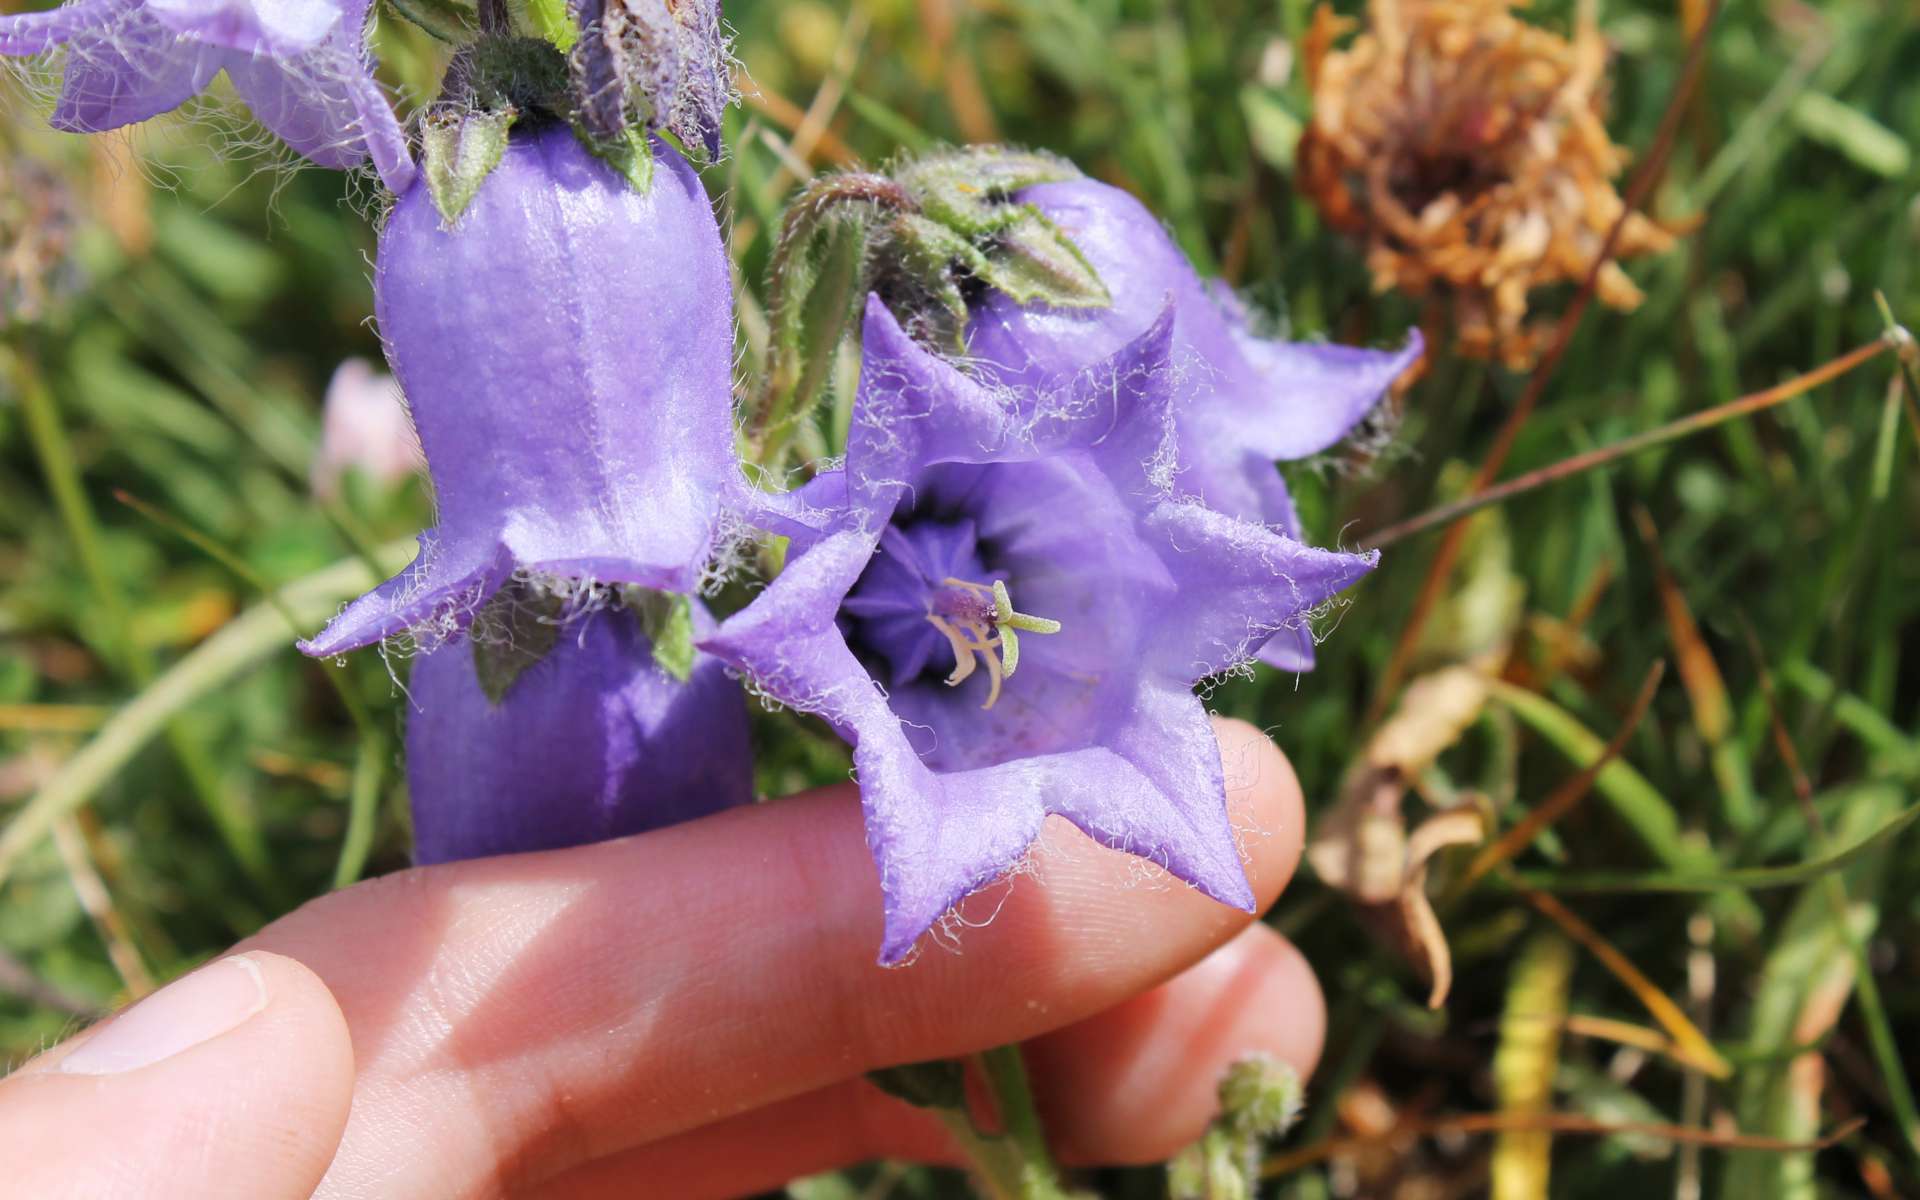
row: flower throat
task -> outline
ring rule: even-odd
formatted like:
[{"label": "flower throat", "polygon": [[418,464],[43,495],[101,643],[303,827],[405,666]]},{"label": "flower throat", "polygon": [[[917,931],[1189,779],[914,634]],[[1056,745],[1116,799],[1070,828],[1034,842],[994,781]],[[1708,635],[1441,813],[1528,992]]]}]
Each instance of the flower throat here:
[{"label": "flower throat", "polygon": [[980,670],[988,677],[988,693],[982,707],[991,709],[1000,697],[1004,680],[1016,672],[1020,659],[1019,633],[1048,634],[1060,631],[1059,622],[1016,611],[1006,581],[985,567],[972,521],[910,521],[890,525],[881,538],[879,551],[842,606],[842,614],[851,620],[854,639],[871,658],[885,661],[894,687],[912,682],[950,654],[954,665],[943,681],[950,687],[958,687]]}]

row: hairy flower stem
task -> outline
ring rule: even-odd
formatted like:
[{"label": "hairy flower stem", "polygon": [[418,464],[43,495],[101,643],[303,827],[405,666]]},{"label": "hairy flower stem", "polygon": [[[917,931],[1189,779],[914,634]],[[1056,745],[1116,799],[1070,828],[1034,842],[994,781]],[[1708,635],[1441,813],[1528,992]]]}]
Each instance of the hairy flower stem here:
[{"label": "hairy flower stem", "polygon": [[954,1140],[961,1148],[971,1165],[973,1174],[986,1200],[1023,1200],[1025,1175],[1018,1149],[1005,1140],[982,1135],[975,1130],[969,1116],[959,1109],[937,1108],[937,1112]]},{"label": "hairy flower stem", "polygon": [[1008,1044],[980,1053],[977,1060],[991,1088],[1004,1130],[1004,1143],[1013,1147],[1019,1161],[1018,1191],[1011,1193],[1021,1200],[1066,1200],[1068,1194],[1059,1181],[1059,1174],[1046,1143],[1019,1046]]}]

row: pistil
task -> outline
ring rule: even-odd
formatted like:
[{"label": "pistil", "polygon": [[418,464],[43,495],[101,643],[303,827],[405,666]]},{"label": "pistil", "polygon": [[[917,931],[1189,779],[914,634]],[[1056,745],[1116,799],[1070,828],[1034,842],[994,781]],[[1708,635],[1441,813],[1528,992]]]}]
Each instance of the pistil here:
[{"label": "pistil", "polygon": [[999,698],[1004,678],[1013,676],[1019,663],[1019,632],[1050,634],[1060,631],[1061,622],[1015,611],[1005,581],[995,580],[989,585],[948,576],[942,582],[945,587],[960,589],[960,594],[946,593],[950,599],[937,612],[931,603],[926,618],[948,641],[955,656],[955,668],[945,681],[948,686],[961,685],[983,663],[989,674],[991,688],[982,709],[991,709]]}]

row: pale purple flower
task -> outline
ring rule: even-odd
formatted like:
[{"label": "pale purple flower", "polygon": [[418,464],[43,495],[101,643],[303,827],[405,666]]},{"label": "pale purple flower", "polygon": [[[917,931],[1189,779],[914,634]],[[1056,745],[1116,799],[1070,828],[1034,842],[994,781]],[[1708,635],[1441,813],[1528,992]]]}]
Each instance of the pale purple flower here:
[{"label": "pale purple flower", "polygon": [[425,467],[424,461],[396,379],[357,356],[342,361],[332,376],[324,398],[320,444],[310,467],[310,482],[315,495],[326,501],[338,496],[344,475],[354,470],[376,484],[390,487]]},{"label": "pale purple flower", "polygon": [[424,624],[455,633],[484,600],[515,574],[622,583],[681,593],[694,591],[710,554],[721,498],[739,479],[731,414],[732,329],[727,258],[706,194],[686,160],[657,140],[655,175],[646,193],[586,148],[565,124],[514,131],[503,156],[452,228],[446,228],[424,181],[402,195],[381,234],[375,280],[377,313],[390,360],[407,396],[433,481],[439,517],[409,569],[353,603],[302,650],[317,656],[344,652]]},{"label": "pale purple flower", "polygon": [[1306,547],[1271,529],[1171,497],[1171,314],[1087,369],[1047,376],[1011,392],[986,388],[915,344],[875,298],[866,311],[863,366],[844,467],[771,504],[761,520],[794,538],[788,563],[760,597],[700,644],[746,671],[771,698],[824,718],[851,742],[884,899],[883,962],[896,962],[955,903],[1020,862],[1048,814],[1060,814],[1101,843],[1151,860],[1219,901],[1249,910],[1254,902],[1228,821],[1221,760],[1194,682],[1237,666],[1255,647],[1367,572],[1375,559]]},{"label": "pale purple flower", "polygon": [[[1002,293],[990,292],[977,304],[966,335],[970,359],[983,379],[1017,385],[1096,363],[1142,333],[1172,301],[1179,468],[1174,490],[1231,516],[1265,523],[1296,539],[1302,534],[1290,496],[1273,463],[1317,454],[1342,438],[1376,405],[1390,383],[1422,354],[1422,340],[1411,330],[1404,349],[1390,352],[1327,344],[1286,342],[1256,335],[1236,299],[1226,289],[1205,285],[1156,217],[1128,193],[1097,181],[1084,179],[1033,186],[1014,198],[1035,205],[1075,243],[1108,289],[1113,303],[1106,308],[1021,306]],[[1312,631],[1303,625],[1285,632],[1262,650],[1261,658],[1282,668],[1304,670],[1312,666]]]},{"label": "pale purple flower", "polygon": [[55,10],[0,17],[0,54],[35,55],[65,47],[62,89],[51,123],[73,132],[99,132],[138,122],[179,107],[205,90],[223,69],[258,121],[303,156],[323,166],[347,169],[370,157],[390,189],[404,191],[415,174],[406,139],[374,76],[363,38],[369,0],[72,0]]},{"label": "pale purple flower", "polygon": [[[656,666],[638,619],[625,607],[609,607],[570,620],[559,627],[553,648],[519,675],[495,704],[480,686],[471,642],[461,640],[415,658],[409,689],[414,705],[407,727],[408,775],[417,862],[424,864],[585,844],[671,825],[754,800],[748,711],[741,689],[716,659],[700,654],[684,683]],[[712,625],[696,604],[695,629],[705,631]]]}]

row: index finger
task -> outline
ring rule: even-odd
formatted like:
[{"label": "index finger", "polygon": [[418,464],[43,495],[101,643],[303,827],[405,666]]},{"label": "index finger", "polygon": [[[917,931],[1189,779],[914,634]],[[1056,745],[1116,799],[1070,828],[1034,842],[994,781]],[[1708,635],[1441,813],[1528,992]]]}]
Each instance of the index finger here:
[{"label": "index finger", "polygon": [[[1051,821],[1035,851],[1033,876],[1000,882],[966,903],[952,948],[931,947],[904,969],[873,965],[881,924],[878,884],[852,788],[837,787],[599,846],[407,871],[315,901],[247,943],[297,958],[318,972],[336,995],[351,1027],[360,1072],[348,1130],[321,1196],[463,1196],[523,1185],[575,1165],[835,1082],[879,1066],[966,1053],[1062,1027],[1156,985],[1204,956],[1251,920]],[[1302,823],[1298,783],[1269,740],[1239,722],[1218,722],[1232,815],[1261,908],[1277,896],[1297,861]]]}]

